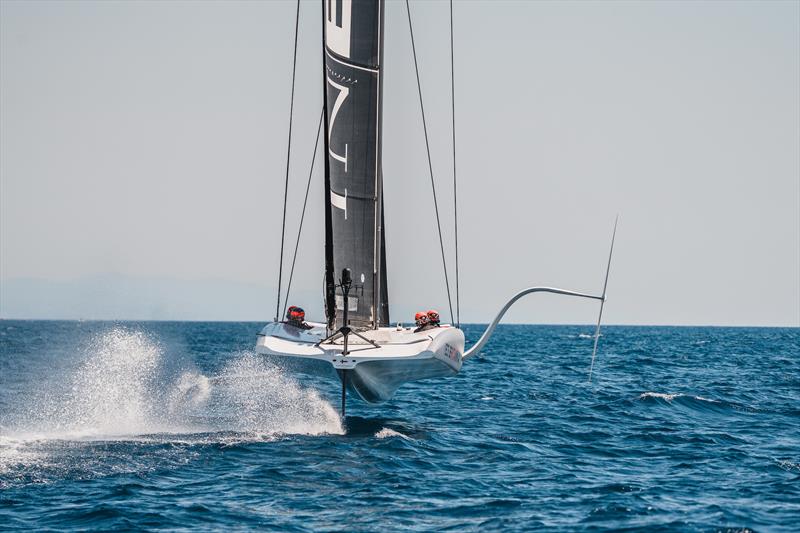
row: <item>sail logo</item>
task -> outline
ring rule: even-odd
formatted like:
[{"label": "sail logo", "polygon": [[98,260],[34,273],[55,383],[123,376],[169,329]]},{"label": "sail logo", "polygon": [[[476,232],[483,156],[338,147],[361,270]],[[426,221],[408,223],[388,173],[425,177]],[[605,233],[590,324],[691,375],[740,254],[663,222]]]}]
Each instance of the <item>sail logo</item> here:
[{"label": "sail logo", "polygon": [[330,145],[330,141],[337,116],[344,102],[349,95],[350,91],[350,88],[339,84],[333,81],[330,77],[326,75],[327,82],[333,87],[339,91],[331,111],[328,130],[329,148],[329,153],[334,159],[343,163],[346,174],[348,158],[347,160],[348,145],[346,142],[344,146],[344,155],[335,153]]},{"label": "sail logo", "polygon": [[[334,102],[330,115],[327,136],[328,134],[328,151],[331,158],[344,164],[344,172],[347,173],[348,169],[348,143],[344,142],[344,155],[335,152],[331,142],[333,129],[335,125],[337,116],[343,104],[350,93],[350,88],[339,84],[333,81],[327,74],[326,76],[327,83],[335,89],[339,91]],[[347,188],[343,196],[332,190],[330,192],[330,201],[333,206],[344,211],[345,220],[347,220]]]},{"label": "sail logo", "polygon": [[[359,300],[357,296],[348,296],[348,311],[357,312],[358,310],[358,302]],[[344,310],[344,297],[340,294],[335,294],[336,310]]]},{"label": "sail logo", "polygon": [[324,3],[326,12],[325,21],[326,45],[334,52],[346,58],[350,58],[352,0],[326,0]]},{"label": "sail logo", "polygon": [[447,358],[456,363],[460,362],[462,358],[462,354],[455,348],[448,344],[445,344],[444,349],[444,354]]}]

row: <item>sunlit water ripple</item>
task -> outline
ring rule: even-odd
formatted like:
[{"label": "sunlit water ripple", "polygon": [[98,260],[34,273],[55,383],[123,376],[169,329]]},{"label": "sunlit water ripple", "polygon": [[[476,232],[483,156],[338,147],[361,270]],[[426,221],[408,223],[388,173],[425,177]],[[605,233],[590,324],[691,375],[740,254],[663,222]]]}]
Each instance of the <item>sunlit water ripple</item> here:
[{"label": "sunlit water ripple", "polygon": [[[392,402],[375,407],[351,398],[345,422],[337,414],[339,384],[290,374],[251,352],[258,323],[133,323],[0,321],[0,529],[268,529],[284,531],[325,530],[582,530],[615,529],[658,531],[800,531],[800,329],[611,327],[605,328],[592,384],[587,383],[592,328],[588,326],[501,326],[483,356],[467,362],[460,376],[404,386]],[[467,326],[468,342],[476,340],[483,328]]]}]

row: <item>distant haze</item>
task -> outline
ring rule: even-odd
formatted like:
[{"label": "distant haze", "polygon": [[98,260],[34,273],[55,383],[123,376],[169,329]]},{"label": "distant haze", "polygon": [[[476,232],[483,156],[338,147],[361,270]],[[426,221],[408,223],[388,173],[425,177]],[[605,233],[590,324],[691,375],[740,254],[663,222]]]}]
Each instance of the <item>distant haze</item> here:
[{"label": "distant haze", "polygon": [[[487,322],[515,291],[536,284],[600,292],[614,215],[621,215],[605,317],[608,323],[660,324],[800,325],[800,2],[455,2],[455,64],[462,322]],[[267,320],[274,316],[294,29],[294,2],[18,2],[0,2],[0,318],[57,318]],[[436,307],[449,321],[404,2],[387,1],[385,25],[384,167],[390,308],[392,321],[410,321],[414,310]],[[411,1],[433,159],[452,283],[454,276],[448,3]],[[288,273],[321,104],[320,4],[302,3],[286,259]],[[317,168],[293,283],[292,300],[320,318],[323,265],[322,173]],[[511,310],[509,322],[589,323],[596,318],[596,304],[536,295]]]}]

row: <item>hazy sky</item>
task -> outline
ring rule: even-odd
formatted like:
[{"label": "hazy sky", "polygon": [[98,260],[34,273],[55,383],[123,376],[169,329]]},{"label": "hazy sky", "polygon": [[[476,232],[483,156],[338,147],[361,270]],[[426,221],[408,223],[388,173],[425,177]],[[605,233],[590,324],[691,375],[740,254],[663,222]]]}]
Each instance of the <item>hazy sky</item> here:
[{"label": "hazy sky", "polygon": [[[548,285],[599,292],[614,215],[621,214],[606,314],[608,323],[800,325],[800,2],[455,2],[455,20],[462,319],[487,322],[510,295],[529,285]],[[3,2],[0,16],[0,317],[270,319],[274,313],[294,24],[294,2]],[[386,11],[384,166],[391,319],[410,320],[413,309],[434,307],[447,311],[404,3],[389,0]],[[452,245],[448,3],[411,1],[445,234]],[[293,245],[321,102],[320,4],[313,0],[302,4],[288,241]],[[291,300],[320,317],[322,274],[322,176],[316,173]],[[511,322],[588,323],[595,319],[596,304],[536,295],[507,315]]]}]

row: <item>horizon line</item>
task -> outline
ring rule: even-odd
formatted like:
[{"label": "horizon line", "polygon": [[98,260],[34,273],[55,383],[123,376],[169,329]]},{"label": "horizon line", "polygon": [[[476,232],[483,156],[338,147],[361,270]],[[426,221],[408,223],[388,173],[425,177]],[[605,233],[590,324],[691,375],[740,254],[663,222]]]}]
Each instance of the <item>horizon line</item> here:
[{"label": "horizon line", "polygon": [[[147,323],[243,323],[264,324],[271,323],[271,320],[230,320],[176,319],[146,319],[124,318],[14,318],[0,317],[0,321],[41,322],[114,322]],[[602,324],[602,327],[664,327],[687,328],[769,328],[790,329],[795,328],[800,329],[800,324],[796,325],[737,325],[715,324],[644,324],[624,323]],[[519,322],[500,322],[498,326],[563,326],[596,327],[594,323],[541,323]],[[462,322],[462,326],[488,326],[491,322]],[[410,321],[398,323],[404,325],[413,323]],[[452,324],[444,324],[452,327]]]}]

